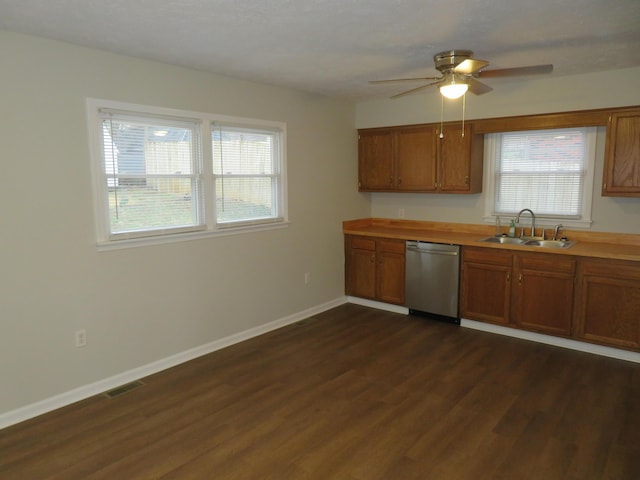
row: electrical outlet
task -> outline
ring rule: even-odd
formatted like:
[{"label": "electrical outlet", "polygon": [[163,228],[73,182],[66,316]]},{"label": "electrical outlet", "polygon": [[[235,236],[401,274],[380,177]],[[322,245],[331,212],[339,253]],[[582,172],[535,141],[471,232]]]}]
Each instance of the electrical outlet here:
[{"label": "electrical outlet", "polygon": [[80,329],[75,332],[75,346],[78,347],[83,347],[87,345],[87,334],[85,329]]},{"label": "electrical outlet", "polygon": [[304,277],[304,281],[305,285],[308,285],[311,281],[311,273],[309,272],[305,272]]},{"label": "electrical outlet", "polygon": [[401,219],[405,218],[405,209],[403,208],[399,208],[398,211],[398,217]]}]

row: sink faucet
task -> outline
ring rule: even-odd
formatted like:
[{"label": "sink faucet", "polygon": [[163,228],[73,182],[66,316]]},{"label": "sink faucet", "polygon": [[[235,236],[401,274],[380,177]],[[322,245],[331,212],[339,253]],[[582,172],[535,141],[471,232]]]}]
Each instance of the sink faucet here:
[{"label": "sink faucet", "polygon": [[557,224],[559,225],[555,225],[554,229],[553,238],[551,239],[556,240],[557,240],[558,235],[560,230],[563,226],[562,224]]},{"label": "sink faucet", "polygon": [[[520,218],[521,214],[525,212],[529,212],[531,215],[532,220],[531,221],[531,237],[535,237],[535,215],[533,211],[531,209],[525,208],[520,211],[517,215],[517,216],[515,220],[516,224],[519,223]],[[521,236],[524,236],[524,226],[521,231]]]}]

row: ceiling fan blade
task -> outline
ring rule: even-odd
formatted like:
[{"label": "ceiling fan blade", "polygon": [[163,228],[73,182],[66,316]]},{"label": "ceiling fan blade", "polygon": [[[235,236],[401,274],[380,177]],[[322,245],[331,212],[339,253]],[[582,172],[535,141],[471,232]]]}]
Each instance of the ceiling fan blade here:
[{"label": "ceiling fan blade", "polygon": [[540,65],[520,67],[482,71],[475,74],[477,77],[486,78],[506,77],[531,75],[546,74],[553,72],[553,64],[543,64],[545,65]]},{"label": "ceiling fan blade", "polygon": [[401,93],[392,96],[389,98],[396,98],[411,94],[416,93],[433,85],[435,85],[441,83],[441,78],[440,80],[435,82],[420,86]]},{"label": "ceiling fan blade", "polygon": [[468,74],[472,74],[476,72],[489,65],[489,62],[484,60],[466,59],[452,69],[455,73]]},{"label": "ceiling fan blade", "polygon": [[469,91],[475,95],[479,95],[487,93],[493,90],[493,88],[473,78],[469,78],[468,81],[469,87]]},{"label": "ceiling fan blade", "polygon": [[418,78],[402,78],[394,79],[376,80],[370,81],[367,83],[372,84],[376,84],[393,83],[398,82],[417,81],[436,80],[442,77],[420,77]]}]

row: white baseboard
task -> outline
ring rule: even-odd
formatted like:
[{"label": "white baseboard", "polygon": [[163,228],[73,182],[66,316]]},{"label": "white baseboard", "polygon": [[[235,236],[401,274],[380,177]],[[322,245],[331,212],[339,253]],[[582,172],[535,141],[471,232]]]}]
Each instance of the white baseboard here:
[{"label": "white baseboard", "polygon": [[[396,313],[408,314],[408,308],[354,297],[340,297],[331,301],[268,323],[209,343],[133,369],[14,410],[0,414],[0,429],[13,425],[68,405],[130,382],[137,380],[240,342],[310,317],[346,303],[351,303]],[[461,318],[461,326],[474,329],[533,341],[633,362],[640,363],[640,353],[623,350],[499,326]]]},{"label": "white baseboard", "polygon": [[388,311],[393,313],[408,314],[409,309],[405,307],[371,300],[361,298],[357,297],[352,297],[347,297],[347,302],[359,305],[378,309]]},{"label": "white baseboard", "polygon": [[483,331],[537,342],[570,349],[609,357],[632,362],[640,363],[640,353],[608,347],[569,339],[515,329],[492,324],[469,320],[462,318],[460,326]]},{"label": "white baseboard", "polygon": [[271,322],[209,343],[133,369],[110,377],[34,403],[5,413],[0,414],[0,429],[10,426],[90,397],[122,385],[148,376],[240,342],[299,321],[341,305],[348,302],[346,297],[339,298]]},{"label": "white baseboard", "polygon": [[[637,363],[640,363],[640,353],[609,347],[563,338],[495,325],[466,319],[462,318],[459,326],[478,330],[537,342],[560,347]],[[350,303],[379,309],[395,313],[408,314],[408,308],[400,306],[350,296],[346,299]]]}]

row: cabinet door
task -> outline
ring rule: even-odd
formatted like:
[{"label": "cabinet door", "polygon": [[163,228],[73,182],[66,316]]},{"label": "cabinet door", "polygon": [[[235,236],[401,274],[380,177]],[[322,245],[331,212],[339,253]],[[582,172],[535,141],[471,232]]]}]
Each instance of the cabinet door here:
[{"label": "cabinet door", "polygon": [[582,339],[602,344],[640,350],[640,267],[630,262],[583,260],[581,265],[578,322],[576,336]]},{"label": "cabinet door", "polygon": [[398,304],[404,304],[405,298],[405,241],[397,240],[377,239],[377,246],[377,299],[384,302]]},{"label": "cabinet door", "polygon": [[513,277],[514,281],[512,303],[513,321],[519,327],[553,335],[570,336],[573,314],[575,262],[574,258],[567,258],[556,255],[534,254],[516,254]]},{"label": "cabinet door", "polygon": [[397,174],[396,184],[398,190],[407,191],[435,191],[437,186],[436,168],[437,164],[437,156],[436,129],[431,126],[421,126],[423,127],[402,128],[397,131],[396,138],[397,146],[396,150]]},{"label": "cabinet door", "polygon": [[611,115],[607,133],[607,143],[602,194],[606,196],[640,196],[640,109],[626,112],[615,113]]},{"label": "cabinet door", "polygon": [[346,245],[347,249],[346,270],[345,274],[346,282],[346,294],[354,296],[373,299],[376,294],[376,258],[375,239],[355,236],[347,237]]},{"label": "cabinet door", "polygon": [[359,155],[359,191],[390,190],[394,188],[394,182],[393,157],[394,153],[393,136],[393,132],[390,128],[359,133],[358,153]]},{"label": "cabinet door", "polygon": [[462,125],[445,125],[443,129],[444,137],[438,139],[439,173],[439,190],[444,192],[467,193],[476,193],[481,191],[482,185],[483,137],[479,135],[473,136],[471,125],[466,125],[464,130],[465,134],[462,137]]},{"label": "cabinet door", "polygon": [[511,281],[512,257],[511,252],[488,249],[478,249],[470,247],[463,247],[463,257],[461,281],[461,314],[464,318],[500,324],[508,324],[510,316]]}]

